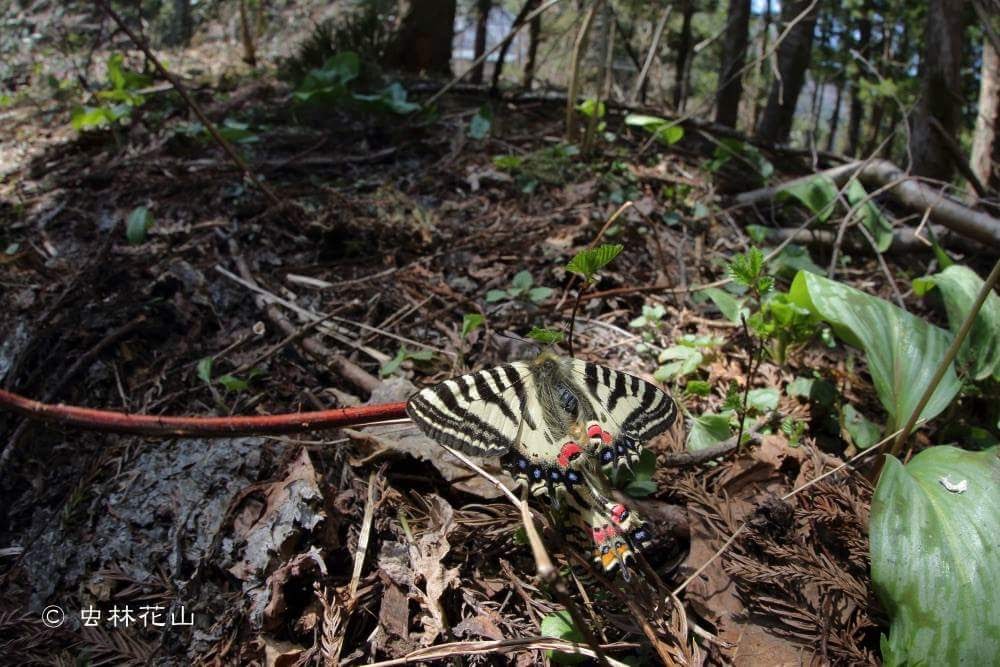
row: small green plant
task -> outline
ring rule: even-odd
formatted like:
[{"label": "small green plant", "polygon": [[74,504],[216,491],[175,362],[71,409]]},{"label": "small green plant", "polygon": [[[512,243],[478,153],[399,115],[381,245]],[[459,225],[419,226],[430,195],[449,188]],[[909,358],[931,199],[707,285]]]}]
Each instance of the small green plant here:
[{"label": "small green plant", "polygon": [[380,377],[387,377],[397,372],[405,361],[410,360],[418,362],[427,362],[433,359],[434,354],[432,350],[410,350],[405,345],[400,347],[396,355],[384,364],[380,369]]},{"label": "small green plant", "polygon": [[488,136],[492,125],[493,117],[492,110],[489,105],[483,105],[478,109],[476,114],[471,118],[468,130],[468,136],[473,139],[478,140],[482,140]]},{"label": "small green plant", "polygon": [[493,158],[494,166],[513,175],[521,191],[527,194],[534,192],[540,184],[561,185],[568,180],[576,164],[574,160],[579,154],[579,148],[574,145],[559,144],[522,155],[500,155]]},{"label": "small green plant", "polygon": [[395,3],[384,0],[363,0],[355,5],[359,9],[342,13],[315,25],[312,32],[298,47],[294,56],[284,61],[281,66],[281,78],[292,81],[300,81],[309,70],[320,67],[333,55],[343,52],[354,52],[366,63],[380,63],[393,36],[392,26]]},{"label": "small green plant", "polygon": [[478,313],[466,313],[463,317],[463,321],[461,331],[461,337],[464,339],[468,338],[475,330],[481,327],[485,324],[485,317]]},{"label": "small green plant", "polygon": [[716,147],[712,159],[705,165],[705,169],[711,173],[716,173],[731,161],[736,161],[753,169],[761,181],[766,183],[774,173],[774,165],[764,157],[756,147],[734,138],[723,138]]},{"label": "small green plant", "polygon": [[669,382],[681,379],[696,372],[701,366],[712,358],[713,352],[723,344],[722,338],[686,334],[677,340],[676,344],[662,351],[657,359],[661,365],[653,374],[654,379],[660,382]]},{"label": "small green plant", "polygon": [[517,273],[512,280],[510,287],[504,290],[496,289],[488,291],[485,299],[487,303],[494,303],[505,300],[526,302],[535,305],[541,304],[552,295],[553,289],[542,286],[534,286],[534,279],[529,271],[524,270]]},{"label": "small green plant", "polygon": [[126,223],[126,237],[129,244],[136,245],[143,243],[151,226],[153,225],[154,219],[147,206],[140,206],[135,208],[129,213]]},{"label": "small green plant", "polygon": [[73,109],[71,116],[72,127],[79,132],[113,125],[130,118],[134,110],[145,103],[145,97],[138,91],[151,85],[152,79],[146,75],[127,69],[124,65],[124,56],[116,52],[107,59],[107,87],[93,95],[101,103],[95,106],[78,106]]},{"label": "small green plant", "polygon": [[763,251],[755,247],[751,247],[745,254],[735,256],[727,266],[727,271],[734,282],[747,288],[754,298],[759,299],[774,287],[774,279],[765,272],[765,264]]},{"label": "small green plant", "polygon": [[[565,610],[560,610],[549,614],[542,618],[540,626],[542,636],[557,638],[572,642],[581,643],[585,641],[583,634],[574,624],[569,611]],[[586,660],[585,656],[549,650],[545,653],[551,661],[560,664],[578,664]]]},{"label": "small green plant", "polygon": [[680,125],[659,117],[640,114],[629,114],[625,119],[625,124],[629,126],[641,128],[652,134],[656,141],[668,146],[678,142],[684,135],[684,130]]},{"label": "small green plant", "polygon": [[261,369],[255,367],[248,372],[245,379],[239,378],[232,374],[227,373],[220,376],[213,377],[212,373],[214,361],[212,357],[204,357],[197,362],[196,371],[198,378],[210,388],[215,394],[214,384],[220,384],[227,392],[239,393],[248,389],[251,382],[266,373]]},{"label": "small green plant", "polygon": [[407,91],[397,81],[373,93],[367,95],[353,89],[361,71],[361,61],[355,52],[343,52],[332,56],[320,67],[309,71],[293,92],[293,98],[297,103],[325,106],[343,106],[354,110],[405,115],[420,109],[418,104],[407,101]]},{"label": "small green plant", "polygon": [[641,353],[649,350],[649,345],[656,343],[659,332],[662,325],[662,319],[665,314],[665,310],[663,306],[659,304],[653,305],[643,305],[641,315],[630,322],[629,327],[638,330],[643,342],[636,346],[636,350]]}]

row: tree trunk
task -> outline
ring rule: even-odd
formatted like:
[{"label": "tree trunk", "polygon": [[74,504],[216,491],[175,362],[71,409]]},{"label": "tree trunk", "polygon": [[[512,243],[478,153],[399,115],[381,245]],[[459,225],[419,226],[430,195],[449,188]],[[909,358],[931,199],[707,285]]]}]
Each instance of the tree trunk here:
[{"label": "tree trunk", "polygon": [[808,0],[796,0],[783,3],[781,17],[784,30],[793,20],[798,20],[790,29],[778,48],[778,68],[780,77],[773,82],[766,106],[757,132],[759,140],[774,144],[784,143],[789,139],[796,103],[804,82],[806,70],[809,64],[818,3],[805,16],[799,17],[811,4]]},{"label": "tree trunk", "polygon": [[985,187],[994,192],[1000,192],[1000,55],[987,37],[984,41],[978,110],[971,156],[971,169]]},{"label": "tree trunk", "polygon": [[673,105],[675,110],[680,111],[687,93],[686,86],[688,66],[692,44],[692,29],[691,24],[694,11],[694,0],[683,0],[683,20],[677,48],[677,53],[674,90],[673,91]]},{"label": "tree trunk", "polygon": [[537,56],[537,52],[540,39],[541,27],[541,14],[533,18],[529,25],[529,44],[527,58],[523,75],[522,84],[525,89],[531,89],[536,68]]},{"label": "tree trunk", "polygon": [[[477,61],[485,51],[486,46],[488,19],[492,4],[492,0],[477,0],[477,18],[473,60]],[[471,76],[471,82],[475,84],[481,84],[483,80],[484,68],[485,62],[479,62],[472,71]]]},{"label": "tree trunk", "polygon": [[751,8],[751,0],[729,0],[727,22],[725,31],[719,87],[716,97],[716,123],[735,128],[743,89],[742,82],[742,70],[745,64],[748,42],[749,23]]},{"label": "tree trunk", "polygon": [[836,143],[836,139],[839,123],[842,100],[843,88],[843,84],[838,84],[833,111],[831,116],[829,134],[826,147],[826,152],[834,152]]},{"label": "tree trunk", "polygon": [[[865,78],[864,72],[866,66],[864,62],[858,63],[855,78],[850,81],[850,103],[847,136],[846,154],[856,158],[859,144],[864,112],[862,101],[860,97],[860,80]],[[870,48],[872,24],[869,12],[869,7],[866,3],[862,10],[864,13],[857,23],[859,36],[855,46],[865,60],[870,62]]]},{"label": "tree trunk", "polygon": [[951,178],[954,168],[947,141],[934,126],[931,119],[936,119],[943,131],[953,139],[961,121],[962,99],[960,92],[960,68],[962,60],[962,18],[965,0],[929,0],[924,39],[924,51],[921,64],[921,88],[911,133],[911,152],[913,156],[912,172],[919,176],[946,181]]},{"label": "tree trunk", "polygon": [[[498,53],[497,60],[493,72],[491,82],[491,91],[495,93],[498,89],[499,85],[499,81],[509,48],[513,41],[514,35],[512,34],[510,38],[504,41]],[[528,14],[534,10],[541,0],[527,0],[515,18],[511,30],[512,32],[518,28],[524,21]]]},{"label": "tree trunk", "polygon": [[164,3],[160,11],[160,17],[162,21],[162,34],[161,43],[165,46],[186,46],[189,42],[192,35],[193,27],[191,8],[191,0],[171,0],[169,3]]},{"label": "tree trunk", "polygon": [[752,115],[752,128],[758,128],[762,109],[762,99],[761,91],[764,87],[764,83],[767,69],[767,55],[769,43],[770,28],[772,23],[772,17],[771,0],[765,0],[765,9],[763,17],[763,24],[761,46],[758,56],[755,77],[754,105]]},{"label": "tree trunk", "polygon": [[385,64],[390,67],[409,72],[426,72],[448,76],[452,75],[450,65],[456,8],[456,0],[409,0],[400,20],[398,28],[386,52]]}]

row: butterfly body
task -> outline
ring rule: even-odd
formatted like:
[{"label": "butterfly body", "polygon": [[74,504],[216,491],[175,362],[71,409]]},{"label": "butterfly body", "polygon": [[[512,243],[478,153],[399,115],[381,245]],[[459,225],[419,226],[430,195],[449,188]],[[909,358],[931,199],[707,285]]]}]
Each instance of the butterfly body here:
[{"label": "butterfly body", "polygon": [[630,536],[643,524],[633,513],[616,518],[605,472],[637,461],[642,443],[670,427],[676,417],[676,406],[667,393],[640,378],[588,362],[544,352],[533,361],[512,363],[452,378],[417,393],[409,402],[406,411],[425,433],[446,445],[475,456],[501,456],[501,463],[518,483],[526,485],[532,495],[548,498],[555,508],[565,505],[573,524],[593,542],[595,558],[607,571],[622,563],[646,540],[637,541]]}]

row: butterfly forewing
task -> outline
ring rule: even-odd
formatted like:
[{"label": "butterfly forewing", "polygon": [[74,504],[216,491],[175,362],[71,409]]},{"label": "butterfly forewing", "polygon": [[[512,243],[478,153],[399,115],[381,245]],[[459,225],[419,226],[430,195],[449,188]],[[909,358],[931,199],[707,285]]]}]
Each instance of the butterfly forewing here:
[{"label": "butterfly forewing", "polygon": [[518,435],[533,424],[529,402],[531,388],[529,364],[517,362],[459,376],[422,390],[409,400],[406,411],[424,432],[441,443],[470,455],[481,456],[498,456],[508,451],[518,439]]}]

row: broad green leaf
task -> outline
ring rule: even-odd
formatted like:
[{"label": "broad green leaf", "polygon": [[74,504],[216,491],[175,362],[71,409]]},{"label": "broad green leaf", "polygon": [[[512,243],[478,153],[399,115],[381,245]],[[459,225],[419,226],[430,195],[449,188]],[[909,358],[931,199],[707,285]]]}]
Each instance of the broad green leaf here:
[{"label": "broad green leaf", "polygon": [[789,244],[771,260],[769,265],[774,274],[791,279],[799,270],[825,275],[825,271],[813,261],[807,248],[794,244]]},{"label": "broad green leaf", "polygon": [[126,235],[128,242],[133,245],[141,244],[145,239],[148,230],[153,223],[153,218],[147,207],[140,206],[133,209],[129,214],[127,218]]},{"label": "broad green leaf", "polygon": [[652,450],[644,448],[637,463],[633,464],[632,468],[634,473],[633,477],[625,487],[624,491],[628,495],[636,498],[645,497],[654,493],[657,491],[657,486],[653,479],[656,463],[656,455]]},{"label": "broad green leaf", "polygon": [[690,451],[698,451],[712,446],[729,438],[731,434],[730,427],[730,417],[728,413],[720,414],[706,413],[693,419],[689,430],[686,447]]},{"label": "broad green leaf", "polygon": [[[972,379],[979,380],[992,376],[1000,380],[1000,297],[995,292],[991,292],[982,306],[970,331],[959,352],[959,366],[966,369]],[[914,282],[914,290],[923,295],[929,285],[935,286],[941,291],[951,331],[956,333],[969,313],[984,282],[973,270],[963,265],[953,265],[938,274]]]},{"label": "broad green leaf", "polygon": [[703,291],[712,301],[727,320],[736,323],[740,323],[742,314],[744,316],[748,314],[749,310],[743,307],[743,299],[738,299],[728,292],[718,288],[709,288]]},{"label": "broad green leaf", "polygon": [[882,638],[882,652],[885,665],[993,665],[1000,654],[1000,549],[997,542],[1000,529],[1000,447],[973,453],[949,446],[935,446],[921,452],[905,465],[888,455],[872,501],[869,527],[873,586],[891,619],[890,635]]},{"label": "broad green leaf", "polygon": [[784,199],[793,198],[799,201],[815,214],[820,222],[826,222],[832,213],[837,201],[838,189],[835,183],[828,177],[824,175],[818,175],[808,180],[792,184],[782,189],[779,198]]},{"label": "broad green leaf", "polygon": [[846,404],[843,408],[843,426],[849,435],[854,445],[860,449],[866,449],[877,443],[881,437],[881,432],[878,426],[867,418],[850,404]]},{"label": "broad green leaf", "polygon": [[564,334],[558,331],[540,328],[536,326],[532,328],[526,336],[543,344],[554,344],[560,342],[564,339]]},{"label": "broad green leaf", "polygon": [[208,385],[211,381],[211,375],[213,364],[213,357],[208,356],[199,360],[197,364],[197,377]]},{"label": "broad green leaf", "polygon": [[[883,300],[837,282],[806,272],[800,272],[794,279],[789,294],[793,301],[816,314],[831,325],[838,337],[865,352],[876,393],[891,418],[887,430],[891,432],[904,423],[914,411],[921,396],[950,343],[951,337],[949,333]],[[931,419],[942,411],[958,393],[960,384],[952,365],[946,372],[921,414],[924,419]]]},{"label": "broad green leaf", "polygon": [[871,235],[879,252],[884,252],[890,247],[893,237],[891,223],[882,213],[878,206],[869,198],[864,186],[855,179],[850,182],[845,192],[846,198],[852,207],[861,206],[859,213],[861,222]]},{"label": "broad green leaf", "polygon": [[[568,611],[560,610],[543,617],[540,626],[542,636],[557,638],[580,643],[584,641],[584,637],[579,629],[575,627]],[[548,650],[546,654],[554,662],[565,664],[577,664],[586,660],[586,656]]]},{"label": "broad green leaf", "polygon": [[684,134],[683,128],[663,118],[641,114],[628,114],[625,119],[625,124],[630,126],[643,128],[653,134],[659,142],[669,145],[674,144],[682,138]]},{"label": "broad green leaf", "polygon": [[485,324],[485,317],[478,313],[468,313],[463,316],[463,322],[461,332],[461,336],[465,338],[478,328]]},{"label": "broad green leaf", "polygon": [[618,244],[604,244],[596,248],[584,250],[576,254],[565,267],[569,271],[579,275],[589,282],[593,279],[594,275],[622,252],[623,246]]},{"label": "broad green leaf", "polygon": [[468,133],[471,138],[478,140],[482,140],[488,135],[491,128],[493,116],[491,109],[488,105],[483,105],[472,118],[470,122]]}]

